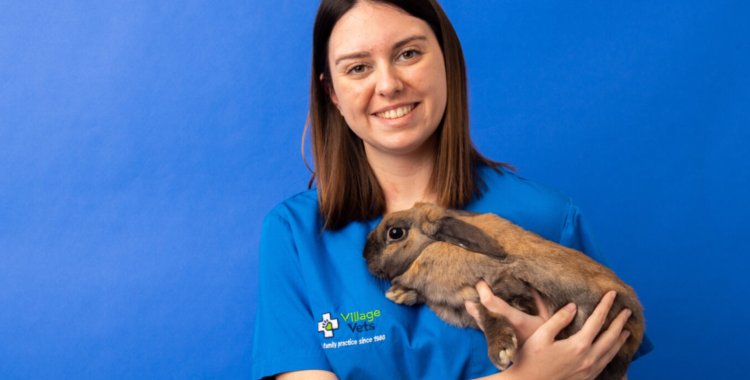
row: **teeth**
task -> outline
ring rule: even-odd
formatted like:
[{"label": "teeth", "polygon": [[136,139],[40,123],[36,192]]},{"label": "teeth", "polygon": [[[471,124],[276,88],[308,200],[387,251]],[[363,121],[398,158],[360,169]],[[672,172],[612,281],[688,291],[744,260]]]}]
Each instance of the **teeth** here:
[{"label": "teeth", "polygon": [[410,112],[414,109],[414,105],[412,104],[387,111],[379,113],[377,113],[377,116],[387,119],[393,119],[402,117]]}]

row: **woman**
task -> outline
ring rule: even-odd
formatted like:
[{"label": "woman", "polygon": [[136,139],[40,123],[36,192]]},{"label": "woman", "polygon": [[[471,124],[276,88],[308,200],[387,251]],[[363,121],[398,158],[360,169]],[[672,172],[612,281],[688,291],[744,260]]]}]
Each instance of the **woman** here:
[{"label": "woman", "polygon": [[[622,313],[594,343],[614,295],[606,295],[582,331],[568,339],[555,342],[553,337],[572,320],[574,307],[538,316],[524,315],[493,295],[485,283],[476,285],[484,306],[508,317],[518,330],[521,345],[511,369],[499,373],[487,358],[486,344],[480,331],[454,328],[439,320],[426,306],[408,307],[394,304],[383,296],[388,284],[369,275],[361,255],[366,236],[386,213],[409,208],[417,201],[430,201],[454,208],[497,213],[545,237],[592,254],[592,247],[578,209],[564,196],[514,175],[507,167],[484,158],[474,148],[469,138],[465,68],[458,38],[443,11],[434,0],[369,1],[363,0],[322,0],[315,23],[309,124],[311,129],[317,188],[293,197],[278,205],[266,218],[261,239],[259,300],[253,358],[253,378],[276,375],[280,379],[390,378],[417,379],[427,378],[592,379],[601,371],[628,336],[621,328],[628,316]],[[476,305],[466,304],[469,311],[476,312]]]}]

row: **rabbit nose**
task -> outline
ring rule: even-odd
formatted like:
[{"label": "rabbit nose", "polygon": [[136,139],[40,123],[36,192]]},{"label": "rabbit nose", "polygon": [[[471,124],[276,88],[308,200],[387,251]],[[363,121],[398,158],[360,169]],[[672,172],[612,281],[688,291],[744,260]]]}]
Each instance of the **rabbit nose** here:
[{"label": "rabbit nose", "polygon": [[372,242],[368,241],[365,246],[365,248],[363,254],[365,260],[369,262],[372,259],[377,256],[379,250],[377,246],[376,245],[378,244],[373,244]]}]

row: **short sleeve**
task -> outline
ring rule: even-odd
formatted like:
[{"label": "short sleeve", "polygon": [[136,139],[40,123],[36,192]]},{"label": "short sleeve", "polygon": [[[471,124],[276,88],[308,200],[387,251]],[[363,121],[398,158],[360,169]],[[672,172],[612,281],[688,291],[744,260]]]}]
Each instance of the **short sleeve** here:
[{"label": "short sleeve", "polygon": [[[588,227],[579,208],[571,202],[562,231],[560,239],[560,244],[580,251],[602,264],[608,266],[606,259],[597,250]],[[653,345],[648,336],[644,334],[643,340],[638,350],[634,355],[633,360],[645,355],[653,350]]]},{"label": "short sleeve", "polygon": [[310,309],[305,287],[303,272],[299,260],[294,235],[287,220],[276,210],[266,217],[261,234],[259,254],[259,278],[256,316],[252,360],[252,378],[257,379],[289,371],[314,369],[332,371],[317,337],[311,333],[317,331],[310,327],[316,325]]}]

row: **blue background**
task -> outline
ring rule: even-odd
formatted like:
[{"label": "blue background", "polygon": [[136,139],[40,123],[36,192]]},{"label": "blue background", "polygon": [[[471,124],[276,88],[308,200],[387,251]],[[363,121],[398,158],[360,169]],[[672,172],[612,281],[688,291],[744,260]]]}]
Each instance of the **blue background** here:
[{"label": "blue background", "polygon": [[[311,30],[317,2],[311,1],[20,1],[0,2],[0,378],[245,378],[249,375],[255,305],[259,228],[263,216],[275,203],[306,188],[309,174],[300,155],[300,141],[307,110]],[[741,378],[750,371],[745,345],[750,340],[747,269],[750,95],[750,8],[746,1],[442,1],[461,38],[468,63],[473,137],[483,154],[516,165],[521,175],[562,190],[581,206],[610,265],[639,291],[656,351],[632,365],[632,379],[697,378]]]}]

